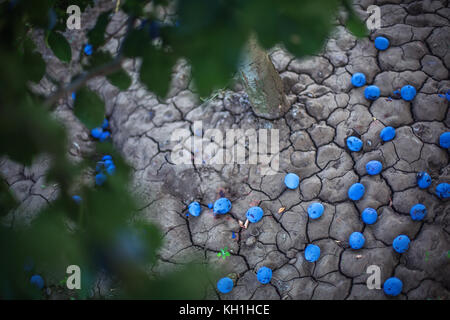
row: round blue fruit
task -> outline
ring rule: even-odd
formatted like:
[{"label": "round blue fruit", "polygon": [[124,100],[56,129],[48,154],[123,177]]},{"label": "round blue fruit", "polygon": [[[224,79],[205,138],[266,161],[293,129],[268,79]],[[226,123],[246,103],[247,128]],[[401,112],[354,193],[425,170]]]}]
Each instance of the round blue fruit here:
[{"label": "round blue fruit", "polygon": [[76,202],[74,203],[80,204],[82,200],[82,198],[80,196],[76,195],[75,195],[71,198]]},{"label": "round blue fruit", "polygon": [[356,73],[352,75],[351,81],[352,85],[356,87],[360,87],[364,86],[366,82],[366,78],[364,74],[362,73]]},{"label": "round blue fruit", "polygon": [[103,131],[99,138],[99,141],[102,142],[106,141],[110,136],[110,133],[108,131],[104,131],[104,133]]},{"label": "round blue fruit", "polygon": [[84,53],[89,56],[90,55],[92,55],[93,51],[93,46],[89,44],[86,44],[84,47]]},{"label": "round blue fruit", "polygon": [[349,243],[351,248],[354,249],[360,249],[364,246],[365,240],[365,239],[362,233],[358,232],[354,232],[350,235],[349,239]]},{"label": "round blue fruit", "polygon": [[426,207],[422,204],[416,204],[411,208],[410,213],[412,220],[417,221],[423,220],[427,213],[427,211]]},{"label": "round blue fruit", "polygon": [[101,162],[97,162],[96,167],[96,172],[101,172],[104,166],[104,163],[100,161]]},{"label": "round blue fruit", "polygon": [[449,89],[446,93],[446,98],[449,102],[450,100],[450,91]]},{"label": "round blue fruit", "polygon": [[106,155],[102,157],[102,161],[112,160],[112,156],[110,155]]},{"label": "round blue fruit", "polygon": [[247,219],[252,223],[256,223],[256,222],[260,221],[263,216],[263,211],[260,207],[256,206],[249,208],[246,214]]},{"label": "round blue fruit", "polygon": [[367,174],[371,175],[375,175],[379,174],[382,170],[382,166],[381,162],[374,160],[370,161],[366,164],[366,170]]},{"label": "round blue fruit", "polygon": [[409,85],[406,85],[401,88],[401,96],[405,101],[409,101],[413,100],[416,94],[416,90],[413,86]]},{"label": "round blue fruit", "polygon": [[110,159],[106,159],[108,160],[104,160],[104,166],[107,168],[112,165],[114,165],[113,161]]},{"label": "round blue fruit", "polygon": [[380,90],[378,87],[374,85],[369,85],[371,86],[366,87],[364,93],[366,99],[373,101],[377,99],[380,95]]},{"label": "round blue fruit", "polygon": [[375,43],[375,47],[379,50],[382,51],[386,50],[389,46],[389,41],[386,37],[380,36],[376,38],[374,42]]},{"label": "round blue fruit", "polygon": [[449,198],[450,196],[450,184],[446,183],[440,183],[436,188],[436,194],[439,198],[444,199]]},{"label": "round blue fruit", "polygon": [[103,120],[102,127],[103,129],[107,129],[108,125],[109,127],[109,122],[106,118]]},{"label": "round blue fruit", "polygon": [[209,209],[212,209],[213,207],[213,203],[209,203],[208,206]]},{"label": "round blue fruit", "polygon": [[156,21],[152,21],[150,24],[149,31],[150,37],[152,40],[157,38],[160,37],[160,22]]},{"label": "round blue fruit", "polygon": [[107,174],[112,175],[115,173],[116,168],[114,164],[111,165],[106,168],[106,170]]},{"label": "round blue fruit", "polygon": [[314,262],[317,261],[320,256],[320,247],[316,245],[312,244],[308,244],[305,250],[305,259],[310,262]]},{"label": "round blue fruit", "polygon": [[365,191],[365,186],[360,183],[355,183],[350,187],[348,191],[348,195],[351,200],[356,201],[360,200],[363,196]]},{"label": "round blue fruit", "polygon": [[72,92],[71,96],[74,101],[76,98],[76,93],[74,92]]},{"label": "round blue fruit", "polygon": [[271,281],[272,275],[272,270],[269,268],[264,266],[260,268],[259,269],[257,272],[257,279],[260,283],[265,284],[269,283]]},{"label": "round blue fruit", "polygon": [[407,251],[409,247],[410,241],[409,237],[405,235],[400,235],[396,237],[393,242],[393,247],[395,251],[399,253],[403,253]]},{"label": "round blue fruit", "polygon": [[431,184],[432,180],[429,174],[425,172],[419,172],[416,177],[417,183],[419,187],[419,188],[424,189],[428,188]]},{"label": "round blue fruit", "polygon": [[439,140],[439,144],[442,148],[446,148],[446,149],[450,148],[450,132],[446,132],[441,134]]},{"label": "round blue fruit", "polygon": [[299,176],[293,173],[288,173],[285,177],[284,182],[287,188],[292,189],[296,189],[299,185]]},{"label": "round blue fruit", "polygon": [[387,127],[385,127],[380,133],[380,138],[384,141],[386,142],[391,140],[394,139],[396,132],[394,128],[389,126]]},{"label": "round blue fruit", "polygon": [[219,198],[219,199],[215,201],[213,209],[214,213],[221,214],[225,214],[229,212],[231,208],[231,202],[226,198]]},{"label": "round blue fruit", "polygon": [[106,175],[102,173],[98,173],[95,177],[95,181],[96,185],[100,186],[104,184],[106,182],[107,178],[107,176]]},{"label": "round blue fruit", "polygon": [[102,128],[98,127],[91,130],[91,136],[97,139],[99,139],[103,132]]},{"label": "round blue fruit", "polygon": [[403,284],[401,280],[395,277],[391,277],[384,282],[383,286],[383,290],[385,293],[386,294],[392,296],[396,296],[400,294],[402,290],[403,286]]},{"label": "round blue fruit", "polygon": [[197,201],[193,201],[195,202],[190,203],[188,207],[188,209],[189,213],[193,216],[199,216],[201,212],[201,206]]},{"label": "round blue fruit", "polygon": [[375,209],[369,207],[369,208],[364,209],[362,213],[362,218],[363,222],[369,225],[374,224],[377,220],[378,217],[377,212]]},{"label": "round blue fruit", "polygon": [[348,148],[352,151],[357,152],[361,150],[363,146],[363,142],[358,138],[353,136],[350,136],[346,141]]},{"label": "round blue fruit", "polygon": [[218,291],[224,294],[231,292],[233,288],[234,284],[232,279],[228,277],[223,277],[225,278],[221,278],[217,283],[217,287]]},{"label": "round blue fruit", "polygon": [[309,205],[307,210],[308,214],[311,219],[316,219],[322,216],[322,215],[324,211],[324,206],[320,203],[316,202]]},{"label": "round blue fruit", "polygon": [[44,285],[44,281],[42,277],[39,275],[33,275],[30,279],[30,283],[35,286],[39,289],[43,289]]},{"label": "round blue fruit", "polygon": [[33,269],[35,265],[34,266],[34,262],[32,258],[28,257],[29,258],[26,258],[24,265],[24,271],[29,272],[31,272]]}]

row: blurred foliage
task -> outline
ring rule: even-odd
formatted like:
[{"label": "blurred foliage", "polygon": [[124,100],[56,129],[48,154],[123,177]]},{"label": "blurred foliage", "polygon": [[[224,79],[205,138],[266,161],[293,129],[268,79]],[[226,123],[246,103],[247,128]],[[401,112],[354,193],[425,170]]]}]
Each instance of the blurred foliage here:
[{"label": "blurred foliage", "polygon": [[[104,268],[121,285],[116,297],[125,298],[202,298],[208,280],[217,276],[200,264],[191,264],[159,277],[150,276],[147,271],[156,262],[162,242],[162,235],[155,226],[144,221],[136,221],[137,202],[129,192],[131,170],[109,143],[99,143],[94,154],[87,160],[75,165],[67,159],[67,134],[62,124],[53,118],[48,101],[32,92],[29,83],[38,83],[46,74],[46,63],[41,55],[43,48],[38,51],[32,36],[37,31],[43,31],[45,42],[57,59],[66,64],[72,61],[72,49],[66,37],[66,10],[73,0],[4,0],[0,4],[0,155],[29,166],[37,156],[44,154],[51,159],[51,166],[46,176],[46,183],[57,183],[59,191],[58,198],[39,213],[29,226],[11,228],[0,225],[0,249],[2,253],[0,268],[0,298],[43,298],[43,292],[30,285],[29,280],[32,274],[60,274],[62,280],[69,264],[78,264],[82,271],[82,289],[78,297],[86,298],[99,270]],[[120,65],[124,57],[141,57],[142,61],[139,78],[148,89],[163,97],[167,94],[173,66],[179,58],[186,58],[190,63],[196,88],[202,97],[214,90],[225,86],[237,69],[244,45],[251,34],[255,34],[261,45],[268,49],[279,43],[298,57],[318,53],[333,26],[333,22],[340,8],[344,8],[349,14],[348,27],[355,35],[365,35],[364,25],[357,18],[347,0],[180,0],[176,1],[176,15],[173,21],[158,21],[154,14],[143,9],[151,1],[154,6],[167,5],[169,1],[157,0],[122,0],[121,9],[128,14],[128,29],[116,57],[102,49],[105,42],[105,31],[111,19],[111,12],[100,13],[96,24],[86,35],[95,52],[90,56],[83,56],[85,72],[72,79],[75,83],[84,74],[115,64],[120,64],[102,71],[110,83],[125,91],[132,83],[131,77]],[[104,103],[96,93],[83,86],[77,86],[74,113],[89,129],[99,126],[104,118]],[[105,154],[112,155],[117,170],[101,187],[79,186],[80,176]],[[0,215],[4,216],[12,210],[20,210],[5,181],[0,182]],[[92,0],[77,0],[77,4],[84,10],[94,4]],[[72,198],[73,193],[73,189],[82,199],[78,205]],[[61,86],[59,92],[63,89],[66,98],[72,90]],[[32,267],[26,266],[31,259]]]}]

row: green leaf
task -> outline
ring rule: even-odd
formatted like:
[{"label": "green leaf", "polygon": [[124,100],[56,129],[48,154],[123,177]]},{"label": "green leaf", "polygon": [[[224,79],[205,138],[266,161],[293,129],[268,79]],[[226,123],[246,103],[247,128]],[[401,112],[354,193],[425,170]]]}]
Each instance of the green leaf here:
[{"label": "green leaf", "polygon": [[121,90],[127,90],[131,84],[132,83],[132,79],[131,78],[127,73],[127,72],[122,69],[118,70],[120,71],[114,73],[107,76],[107,78],[111,83],[112,84],[117,87]]},{"label": "green leaf", "polygon": [[355,36],[361,38],[365,37],[368,35],[368,31],[364,22],[359,19],[353,11],[349,15],[348,19],[346,22],[346,26],[349,31]]},{"label": "green leaf", "polygon": [[[131,77],[122,69],[118,71],[113,73],[106,76],[106,77],[112,84],[116,86],[121,90],[126,90],[131,85],[132,81]],[[103,51],[97,51],[90,57],[89,65],[91,68],[95,68],[111,62],[113,61],[113,58],[109,52]]]},{"label": "green leaf", "polygon": [[77,94],[75,101],[74,109],[74,113],[80,121],[81,121],[90,129],[100,126],[104,118],[104,104],[102,100],[98,96],[98,95],[87,88],[82,88]]},{"label": "green leaf", "polygon": [[126,13],[132,16],[136,16],[137,17],[142,15],[143,14],[144,6],[148,3],[147,1],[137,0],[127,0],[122,6],[122,10]]},{"label": "green leaf", "polygon": [[152,46],[149,46],[146,50],[140,71],[140,80],[148,89],[156,94],[160,97],[164,97],[167,95],[172,75],[172,69],[176,61],[176,57],[171,53],[163,51]]},{"label": "green leaf", "polygon": [[15,107],[0,108],[0,154],[6,154],[13,160],[21,163],[27,165],[31,164],[33,157],[41,153],[60,154],[66,150],[65,132],[61,124],[57,121],[35,100],[31,99],[28,95],[24,95],[23,99],[16,102]]},{"label": "green leaf", "polygon": [[105,34],[107,26],[109,22],[109,19],[110,11],[101,14],[98,18],[95,27],[91,30],[89,31],[87,35],[89,44],[90,44],[95,48],[96,48],[100,47],[103,43],[105,39]]},{"label": "green leaf", "polygon": [[193,0],[189,1],[180,1],[179,16],[180,27],[172,29],[172,32],[167,32],[167,36],[177,56],[185,56],[192,66],[192,72],[196,88],[201,96],[208,96],[212,90],[222,88],[227,85],[237,68],[243,47],[248,38],[250,29],[243,24],[236,11],[237,1],[222,1]]},{"label": "green leaf", "polygon": [[5,215],[11,210],[15,208],[16,207],[18,203],[14,196],[11,193],[9,189],[7,184],[3,181],[0,180],[0,216]]},{"label": "green leaf", "polygon": [[49,35],[47,41],[49,46],[52,50],[56,57],[58,57],[61,61],[69,63],[70,62],[72,57],[71,48],[68,42],[64,36],[61,33],[52,31]]},{"label": "green leaf", "polygon": [[133,29],[123,43],[123,54],[127,57],[132,58],[144,55],[144,51],[143,49],[150,45],[150,38],[148,33],[143,30]]},{"label": "green leaf", "polygon": [[37,82],[41,80],[45,73],[46,69],[46,65],[44,61],[39,53],[35,51],[35,46],[32,40],[28,38],[25,41],[24,46],[23,65],[27,71],[27,75],[30,81]]}]

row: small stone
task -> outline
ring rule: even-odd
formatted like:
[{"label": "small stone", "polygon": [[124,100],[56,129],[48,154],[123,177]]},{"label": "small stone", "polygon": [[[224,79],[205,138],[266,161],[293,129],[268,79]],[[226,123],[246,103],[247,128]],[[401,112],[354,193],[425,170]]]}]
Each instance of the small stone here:
[{"label": "small stone", "polygon": [[383,286],[383,290],[385,293],[386,294],[392,296],[396,296],[400,294],[402,290],[403,286],[403,284],[401,280],[395,277],[391,277],[384,282]]},{"label": "small stone", "polygon": [[386,142],[391,140],[394,139],[396,132],[394,128],[390,126],[386,127],[380,132],[380,138],[384,141]]},{"label": "small stone", "polygon": [[379,174],[382,170],[382,163],[376,160],[371,160],[373,161],[369,161],[366,165],[366,170],[367,174],[371,175],[375,175]]},{"label": "small stone", "polygon": [[364,74],[362,73],[356,73],[352,75],[351,81],[352,85],[356,87],[360,87],[364,86],[366,82],[366,78]]},{"label": "small stone", "polygon": [[317,261],[320,256],[320,247],[316,245],[312,244],[310,244],[306,247],[305,252],[305,259],[310,262],[314,262]]},{"label": "small stone", "polygon": [[377,99],[380,95],[380,90],[377,86],[373,85],[366,87],[364,93],[366,99],[373,101]]},{"label": "small stone", "polygon": [[316,219],[322,216],[322,215],[324,211],[324,206],[320,203],[315,202],[315,203],[310,204],[307,209],[309,217],[312,219]]},{"label": "small stone", "polygon": [[411,208],[410,213],[412,220],[417,221],[423,220],[427,213],[426,207],[422,204],[416,204]]},{"label": "small stone", "polygon": [[249,208],[246,214],[247,219],[252,223],[256,223],[256,222],[260,221],[263,216],[263,211],[260,207],[256,206]]},{"label": "small stone", "polygon": [[217,287],[218,291],[224,294],[231,292],[233,288],[234,284],[233,280],[232,279],[228,277],[223,277],[225,278],[221,278],[217,283]]},{"label": "small stone", "polygon": [[363,222],[369,225],[373,224],[377,221],[378,215],[376,210],[372,208],[369,207],[369,208],[364,209],[362,213],[362,218]]},{"label": "small stone", "polygon": [[396,237],[393,242],[393,247],[395,251],[399,253],[403,253],[407,251],[409,247],[410,240],[408,236],[404,235],[400,235]]},{"label": "small stone", "polygon": [[425,172],[419,172],[416,177],[417,185],[418,183],[419,188],[424,189],[428,188],[431,185],[432,181],[432,180],[429,174]]},{"label": "small stone", "polygon": [[409,101],[413,100],[416,94],[416,90],[413,86],[409,85],[406,85],[401,88],[401,96],[405,101]]},{"label": "small stone", "polygon": [[389,46],[389,40],[385,37],[380,36],[376,38],[374,42],[375,46],[378,50],[382,51],[386,50]]},{"label": "small stone", "polygon": [[360,183],[355,183],[349,188],[348,192],[348,196],[351,200],[356,201],[360,200],[363,196],[365,191],[365,186]]},{"label": "small stone", "polygon": [[298,187],[299,183],[299,179],[298,175],[297,175],[293,173],[288,173],[285,177],[284,182],[287,188],[291,189],[295,189]]},{"label": "small stone", "polygon": [[260,283],[265,284],[269,283],[272,277],[272,270],[269,268],[264,266],[260,268],[257,273],[257,279]]},{"label": "small stone", "polygon": [[359,138],[352,136],[348,138],[347,139],[347,145],[350,150],[356,152],[360,151],[363,146],[363,143]]},{"label": "small stone", "polygon": [[196,217],[200,215],[202,208],[201,210],[201,206],[197,201],[193,201],[195,202],[190,203],[188,207],[188,210],[191,215]]},{"label": "small stone", "polygon": [[351,248],[357,250],[357,249],[361,249],[364,245],[365,241],[365,239],[362,233],[358,232],[354,232],[350,235],[349,239],[349,243]]},{"label": "small stone", "polygon": [[256,237],[252,236],[250,237],[246,240],[246,245],[249,246],[253,246],[256,242]]}]

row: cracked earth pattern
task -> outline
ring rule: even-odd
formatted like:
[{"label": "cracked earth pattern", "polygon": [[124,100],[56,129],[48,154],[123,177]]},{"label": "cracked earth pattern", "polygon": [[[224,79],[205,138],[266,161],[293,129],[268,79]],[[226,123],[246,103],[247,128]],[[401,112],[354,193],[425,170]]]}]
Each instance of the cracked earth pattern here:
[{"label": "cracked earth pattern", "polygon": [[[396,299],[450,299],[450,203],[439,199],[433,194],[437,184],[450,181],[449,152],[438,145],[439,134],[450,130],[449,102],[437,95],[450,89],[450,1],[432,1],[360,0],[355,3],[358,13],[366,18],[366,8],[373,3],[381,7],[382,28],[372,33],[368,39],[357,40],[343,26],[337,26],[320,55],[302,60],[296,59],[281,49],[271,50],[270,56],[283,81],[291,109],[283,116],[271,121],[256,117],[250,107],[239,102],[244,93],[237,83],[233,90],[221,92],[204,104],[194,92],[188,63],[180,61],[174,70],[171,92],[165,101],[158,99],[136,80],[139,61],[128,60],[123,64],[133,78],[133,85],[124,93],[100,77],[87,83],[105,100],[107,117],[110,121],[113,143],[134,169],[132,190],[144,204],[137,215],[154,222],[163,229],[165,241],[159,261],[152,271],[161,272],[179,267],[189,258],[224,267],[224,275],[235,272],[239,278],[232,292],[223,296],[214,290],[215,278],[204,296],[209,299],[387,299],[382,290],[369,290],[366,285],[368,265],[378,265],[381,269],[381,282],[394,275],[403,281],[403,292]],[[255,165],[174,165],[170,156],[174,143],[169,137],[176,128],[187,128],[194,136],[193,121],[202,121],[204,130],[215,128],[224,131],[231,128],[249,129],[274,128],[280,131],[279,174],[261,176]],[[43,186],[48,161],[44,156],[27,169],[4,158],[0,162],[0,173],[22,203],[18,211],[9,214],[4,222],[12,225],[31,222],[36,211],[56,198],[58,186]],[[55,114],[67,127],[72,145],[69,156],[76,162],[91,151],[95,142],[73,114],[70,99],[61,100]],[[68,67],[60,63],[42,43],[43,35],[37,31],[35,37],[48,64],[49,77],[65,83],[79,70],[78,58],[85,39],[84,32],[69,31],[65,34],[72,41],[74,60]],[[362,88],[353,88],[349,79],[354,72],[364,72],[369,84],[378,85],[382,96],[374,102],[366,100]],[[126,30],[117,32],[124,23],[125,15],[119,11],[108,26],[107,33],[112,35],[105,47],[115,53]],[[215,200],[223,194],[233,202],[230,214],[215,218],[206,205]],[[246,209],[258,203],[264,211],[263,219],[243,230],[237,220],[245,220]],[[412,102],[387,98],[407,83],[417,88],[417,95]],[[112,4],[102,2],[82,15],[83,29],[92,28],[97,14]],[[413,240],[407,253],[399,254],[392,249],[393,239],[401,233]],[[347,198],[347,190],[354,182],[361,182],[367,188],[364,197],[355,203]],[[313,264],[304,260],[304,249],[309,242],[321,247],[321,258]],[[429,213],[423,221],[412,221],[408,212],[416,202],[425,204]],[[256,281],[255,271],[263,265],[274,269],[271,284],[263,285]],[[363,232],[367,242],[361,250],[349,249],[348,238],[353,231]],[[306,212],[308,205],[316,201],[322,202],[326,210],[320,219],[310,220]],[[376,208],[380,217],[374,225],[364,225],[359,214],[367,207]],[[344,141],[351,135],[359,136],[365,144],[361,152],[349,152]],[[293,172],[300,176],[300,188],[287,190],[282,181],[286,172]],[[417,188],[416,173],[427,170],[434,181],[427,190]],[[382,174],[368,177],[364,167],[369,160],[379,160],[383,165]],[[372,40],[378,35],[386,35],[391,41],[390,49],[382,52],[376,51]],[[386,143],[380,142],[379,133],[386,126],[394,126],[397,132],[395,139]],[[195,200],[202,204],[203,211],[199,217],[186,217],[187,205]],[[45,77],[34,89],[47,94],[56,88]],[[232,254],[224,260],[216,255],[225,246]],[[159,13],[167,18],[171,15],[170,11]]]}]

